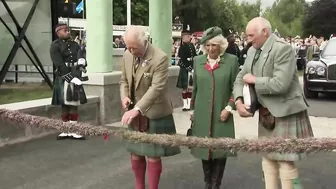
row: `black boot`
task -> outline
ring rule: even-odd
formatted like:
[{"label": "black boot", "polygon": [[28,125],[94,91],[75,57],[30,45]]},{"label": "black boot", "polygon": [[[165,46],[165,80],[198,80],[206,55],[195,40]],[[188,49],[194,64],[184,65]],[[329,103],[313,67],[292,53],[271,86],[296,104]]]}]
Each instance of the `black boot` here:
[{"label": "black boot", "polygon": [[213,160],[202,160],[202,166],[204,174],[204,176],[205,188],[203,189],[211,189],[212,186],[211,181],[211,176],[212,170],[211,170],[213,162]]},{"label": "black boot", "polygon": [[226,158],[221,158],[223,159],[214,159],[214,161],[212,167],[212,188],[210,189],[220,189],[221,183],[223,176],[224,171],[226,163]]}]

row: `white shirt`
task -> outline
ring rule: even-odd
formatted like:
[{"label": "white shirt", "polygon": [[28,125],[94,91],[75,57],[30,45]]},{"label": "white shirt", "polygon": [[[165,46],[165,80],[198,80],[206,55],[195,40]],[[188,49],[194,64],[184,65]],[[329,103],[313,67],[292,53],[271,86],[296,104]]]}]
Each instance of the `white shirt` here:
[{"label": "white shirt", "polygon": [[208,54],[207,61],[208,59],[207,63],[211,66],[212,69],[216,63],[217,64],[220,60],[220,56],[216,59],[211,59]]}]

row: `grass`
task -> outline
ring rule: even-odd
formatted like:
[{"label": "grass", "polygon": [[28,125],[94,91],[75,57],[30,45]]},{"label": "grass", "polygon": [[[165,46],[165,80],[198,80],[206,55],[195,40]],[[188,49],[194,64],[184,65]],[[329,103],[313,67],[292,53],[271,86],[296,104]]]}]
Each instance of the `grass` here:
[{"label": "grass", "polygon": [[25,101],[34,100],[45,98],[50,98],[52,95],[52,91],[48,86],[44,85],[40,85],[20,84],[13,84],[11,85],[0,88],[0,105],[5,104],[19,102]]}]

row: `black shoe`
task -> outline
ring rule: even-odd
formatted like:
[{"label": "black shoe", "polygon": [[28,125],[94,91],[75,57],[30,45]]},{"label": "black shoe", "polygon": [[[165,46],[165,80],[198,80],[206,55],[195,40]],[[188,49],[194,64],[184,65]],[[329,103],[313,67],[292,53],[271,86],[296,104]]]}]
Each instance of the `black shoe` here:
[{"label": "black shoe", "polygon": [[202,166],[204,174],[204,175],[205,188],[203,189],[211,189],[212,185],[211,177],[212,169],[213,160],[202,160]]},{"label": "black shoe", "polygon": [[221,158],[223,159],[215,159],[212,168],[212,179],[211,177],[212,183],[212,188],[210,189],[220,189],[221,184],[225,168],[226,162],[226,158]]}]

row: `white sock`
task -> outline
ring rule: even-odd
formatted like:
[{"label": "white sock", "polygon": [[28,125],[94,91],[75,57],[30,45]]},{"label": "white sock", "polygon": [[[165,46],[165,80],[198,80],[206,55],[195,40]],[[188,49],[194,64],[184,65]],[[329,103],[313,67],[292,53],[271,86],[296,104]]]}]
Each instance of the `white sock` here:
[{"label": "white sock", "polygon": [[188,99],[183,99],[183,108],[188,108]]},{"label": "white sock", "polygon": [[188,98],[187,101],[188,102],[187,105],[187,109],[190,109],[191,105],[191,98]]}]

